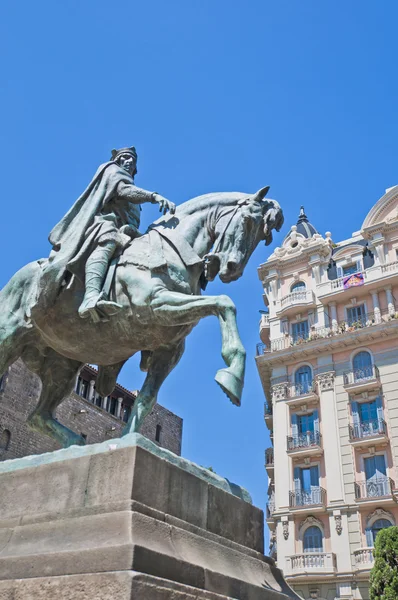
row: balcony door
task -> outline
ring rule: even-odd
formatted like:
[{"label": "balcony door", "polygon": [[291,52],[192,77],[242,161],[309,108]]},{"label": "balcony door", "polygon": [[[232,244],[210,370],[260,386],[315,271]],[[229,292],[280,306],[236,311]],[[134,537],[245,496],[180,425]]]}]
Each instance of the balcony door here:
[{"label": "balcony door", "polygon": [[365,459],[364,460],[366,482],[366,491],[368,497],[375,497],[388,495],[389,493],[387,474],[385,459],[384,455],[376,455]]},{"label": "balcony door", "polygon": [[300,367],[295,373],[294,382],[295,380],[295,389],[296,395],[300,395],[310,393],[312,389],[312,370],[310,366],[305,365]]},{"label": "balcony door", "polygon": [[354,356],[353,363],[353,367],[354,381],[357,382],[363,380],[371,379],[373,376],[373,370],[372,359],[370,353],[366,351],[361,351]]},{"label": "balcony door", "polygon": [[323,553],[323,537],[322,532],[318,526],[312,526],[307,528],[304,534],[303,539],[303,553]]},{"label": "balcony door", "polygon": [[309,336],[309,330],[308,321],[306,320],[307,321],[302,321],[297,323],[293,323],[292,326],[292,333],[293,341],[294,343],[298,343],[302,340],[307,340]]},{"label": "balcony door", "polygon": [[298,500],[297,505],[308,505],[321,503],[319,481],[319,468],[317,464],[316,466],[302,468],[296,467],[294,471],[295,489],[296,496]]},{"label": "balcony door", "polygon": [[347,308],[347,317],[348,325],[351,326],[356,325],[360,326],[364,326],[366,322],[366,316],[365,305],[361,303],[361,305],[353,307]]}]

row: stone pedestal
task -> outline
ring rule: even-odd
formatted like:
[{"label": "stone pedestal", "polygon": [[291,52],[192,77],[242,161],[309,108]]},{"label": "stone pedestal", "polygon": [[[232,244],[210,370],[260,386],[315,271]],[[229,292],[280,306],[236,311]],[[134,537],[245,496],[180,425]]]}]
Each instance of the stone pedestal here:
[{"label": "stone pedestal", "polygon": [[263,513],[249,503],[245,491],[210,472],[159,448],[141,436],[134,434],[121,439],[81,448],[75,447],[47,454],[0,463],[0,600],[227,600],[279,600],[298,597],[287,585],[272,559],[263,556]]}]

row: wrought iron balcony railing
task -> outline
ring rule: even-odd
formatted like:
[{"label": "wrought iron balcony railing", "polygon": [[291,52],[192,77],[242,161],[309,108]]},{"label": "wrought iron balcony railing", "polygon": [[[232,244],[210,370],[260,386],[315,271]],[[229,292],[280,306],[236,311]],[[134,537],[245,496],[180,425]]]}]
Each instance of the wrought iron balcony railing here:
[{"label": "wrought iron balcony railing", "polygon": [[379,370],[377,366],[373,365],[369,365],[364,367],[347,372],[343,374],[344,385],[348,385],[364,383],[371,380],[379,379]]},{"label": "wrought iron balcony railing", "polygon": [[359,424],[353,425],[349,425],[349,434],[350,440],[355,440],[362,439],[379,435],[383,436],[387,434],[387,426],[385,421],[381,419],[375,419],[377,420],[365,421]]},{"label": "wrought iron balcony railing", "polygon": [[308,431],[308,432],[294,436],[287,436],[287,450],[290,451],[317,446],[321,446],[321,434],[316,431],[312,432]]},{"label": "wrought iron balcony railing", "polygon": [[326,490],[321,487],[315,487],[314,485],[310,491],[299,490],[291,491],[290,490],[289,495],[290,507],[294,508],[315,505],[326,505]]},{"label": "wrought iron balcony railing", "polygon": [[388,477],[379,477],[361,482],[355,482],[355,496],[357,500],[371,499],[374,498],[390,496],[396,501],[394,494],[395,485],[392,479]]}]

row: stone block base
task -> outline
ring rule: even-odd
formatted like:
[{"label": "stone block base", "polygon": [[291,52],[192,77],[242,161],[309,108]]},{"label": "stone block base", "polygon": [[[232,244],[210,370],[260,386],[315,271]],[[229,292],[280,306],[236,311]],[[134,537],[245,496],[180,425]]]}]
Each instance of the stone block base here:
[{"label": "stone block base", "polygon": [[85,448],[76,447],[44,455],[0,463],[0,600],[247,600],[280,600],[299,597],[287,585],[272,559],[263,556],[263,513],[249,503],[245,491],[202,468],[159,448],[137,434]]}]

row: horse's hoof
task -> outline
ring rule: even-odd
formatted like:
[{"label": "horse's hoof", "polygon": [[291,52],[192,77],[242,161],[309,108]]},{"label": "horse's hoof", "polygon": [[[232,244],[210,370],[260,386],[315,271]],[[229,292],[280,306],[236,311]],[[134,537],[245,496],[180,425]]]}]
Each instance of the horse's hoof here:
[{"label": "horse's hoof", "polygon": [[230,371],[226,368],[227,369],[221,369],[216,373],[215,380],[226,394],[234,405],[241,406],[241,398],[243,387],[243,380],[238,378]]}]

